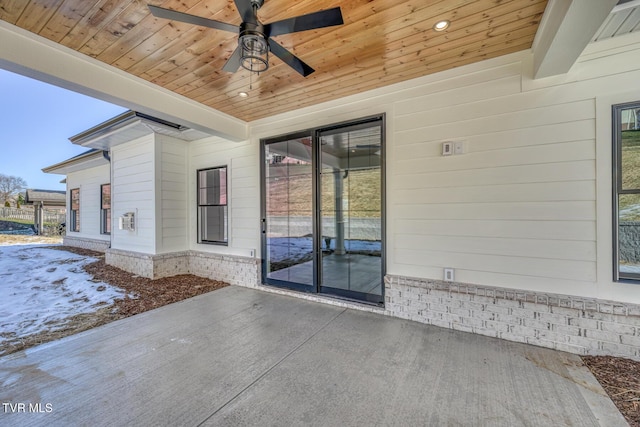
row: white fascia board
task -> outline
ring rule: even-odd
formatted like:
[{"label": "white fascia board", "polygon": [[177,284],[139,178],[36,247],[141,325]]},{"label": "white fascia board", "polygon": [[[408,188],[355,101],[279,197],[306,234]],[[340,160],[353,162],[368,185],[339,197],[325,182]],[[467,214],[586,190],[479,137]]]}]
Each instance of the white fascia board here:
[{"label": "white fascia board", "polygon": [[45,173],[67,175],[70,173],[88,169],[107,164],[109,163],[102,150],[96,150],[81,154],[65,161],[46,167],[41,170]]},{"label": "white fascia board", "polygon": [[4,69],[137,111],[233,141],[246,141],[248,134],[248,123],[177,94],[90,57],[8,23],[0,20],[0,67]]},{"label": "white fascia board", "polygon": [[616,5],[618,0],[549,0],[534,40],[532,48],[534,56],[534,79],[542,78],[567,73],[601,26]]}]

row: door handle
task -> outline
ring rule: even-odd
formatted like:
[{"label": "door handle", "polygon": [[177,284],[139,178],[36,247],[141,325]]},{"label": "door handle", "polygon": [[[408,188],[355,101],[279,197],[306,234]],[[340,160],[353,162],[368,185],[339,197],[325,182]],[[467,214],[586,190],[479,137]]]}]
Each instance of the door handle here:
[{"label": "door handle", "polygon": [[267,233],[266,232],[266,218],[263,218],[261,221],[262,225],[261,223],[261,229],[263,234]]}]

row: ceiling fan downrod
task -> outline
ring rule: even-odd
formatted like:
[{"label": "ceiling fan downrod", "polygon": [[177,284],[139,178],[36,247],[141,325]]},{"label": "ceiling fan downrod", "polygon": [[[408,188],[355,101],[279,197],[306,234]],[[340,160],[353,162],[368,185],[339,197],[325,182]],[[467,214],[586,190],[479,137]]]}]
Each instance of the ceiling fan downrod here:
[{"label": "ceiling fan downrod", "polygon": [[242,22],[239,28],[240,64],[245,69],[251,72],[260,73],[266,71],[269,67],[268,55],[269,49],[267,38],[265,34],[264,26],[259,21],[257,15],[257,11],[263,4],[265,0],[251,0],[251,5],[253,12],[253,20]]}]

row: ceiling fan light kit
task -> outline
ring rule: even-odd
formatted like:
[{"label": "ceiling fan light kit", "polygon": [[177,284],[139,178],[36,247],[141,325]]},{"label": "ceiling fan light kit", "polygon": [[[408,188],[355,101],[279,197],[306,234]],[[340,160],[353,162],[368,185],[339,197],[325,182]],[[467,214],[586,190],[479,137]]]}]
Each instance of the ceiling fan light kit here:
[{"label": "ceiling fan light kit", "polygon": [[264,36],[263,28],[261,24],[242,23],[240,27],[239,45],[240,51],[240,65],[249,71],[258,73],[266,71],[269,67],[268,58],[269,49],[267,40]]},{"label": "ceiling fan light kit", "polygon": [[239,27],[231,24],[151,5],[147,5],[154,16],[225,31],[237,32],[238,36],[238,45],[223,67],[224,71],[235,72],[241,67],[246,69],[253,73],[260,73],[266,71],[269,67],[269,51],[305,78],[315,70],[271,38],[273,36],[334,26],[343,24],[343,20],[340,7],[325,10],[283,20],[264,25],[258,21],[257,11],[263,4],[265,0],[234,0],[238,11],[242,18],[242,23]]}]

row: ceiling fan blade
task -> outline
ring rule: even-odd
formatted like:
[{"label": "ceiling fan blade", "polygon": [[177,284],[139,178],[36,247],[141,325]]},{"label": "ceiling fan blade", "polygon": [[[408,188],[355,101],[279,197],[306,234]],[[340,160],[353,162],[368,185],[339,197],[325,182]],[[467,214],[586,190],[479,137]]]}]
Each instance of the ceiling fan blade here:
[{"label": "ceiling fan blade", "polygon": [[268,39],[269,49],[270,47],[271,52],[296,71],[303,76],[306,77],[315,71],[315,70],[294,55],[286,49],[272,39]]},{"label": "ceiling fan blade", "polygon": [[254,14],[253,8],[250,0],[234,0],[239,13],[241,17],[243,22],[256,23],[256,18]]},{"label": "ceiling fan blade", "polygon": [[225,64],[223,68],[224,71],[233,73],[237,71],[239,69],[240,65],[240,52],[241,50],[239,46],[238,46],[229,58]]},{"label": "ceiling fan blade", "polygon": [[237,33],[239,32],[239,27],[234,25],[210,19],[197,16],[152,5],[148,5],[149,9],[154,16],[158,17],[182,22],[206,27],[226,31]]},{"label": "ceiling fan blade", "polygon": [[265,25],[265,32],[268,37],[302,31],[339,25],[344,24],[340,7],[321,11],[279,21],[274,22],[270,24]]}]

